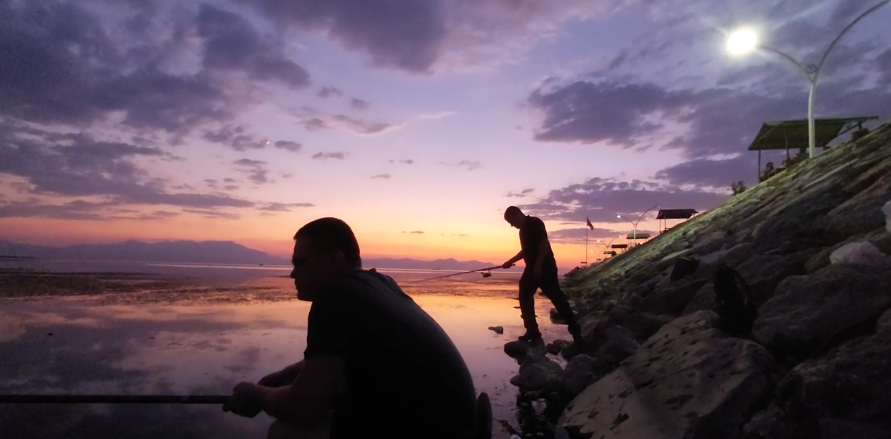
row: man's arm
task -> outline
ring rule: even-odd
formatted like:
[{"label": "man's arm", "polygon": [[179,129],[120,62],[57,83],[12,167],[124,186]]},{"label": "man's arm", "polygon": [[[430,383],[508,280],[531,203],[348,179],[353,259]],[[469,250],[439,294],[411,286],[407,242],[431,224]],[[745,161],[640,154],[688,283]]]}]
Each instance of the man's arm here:
[{"label": "man's arm", "polygon": [[285,422],[307,429],[314,429],[326,421],[337,396],[345,391],[346,381],[344,374],[345,361],[352,349],[353,335],[357,330],[361,316],[356,309],[357,305],[355,297],[347,290],[332,290],[314,301],[308,317],[307,345],[302,366],[295,380],[286,386],[277,389],[261,388],[260,394],[263,410],[269,415]]},{"label": "man's arm", "polygon": [[332,409],[335,398],[345,390],[345,379],[343,373],[344,362],[342,358],[337,356],[320,356],[302,361],[302,369],[292,384],[278,388],[259,387],[264,412],[270,416],[301,428],[312,430],[323,424],[328,418],[328,414]]},{"label": "man's arm", "polygon": [[261,378],[257,383],[259,385],[269,387],[280,387],[288,385],[294,382],[294,381],[302,369],[304,364],[304,359],[294,364],[288,366],[279,371],[271,373]]},{"label": "man's arm", "polygon": [[523,258],[523,251],[521,250],[513,257],[511,258],[506,262],[511,262],[509,263],[513,264],[517,262]]}]

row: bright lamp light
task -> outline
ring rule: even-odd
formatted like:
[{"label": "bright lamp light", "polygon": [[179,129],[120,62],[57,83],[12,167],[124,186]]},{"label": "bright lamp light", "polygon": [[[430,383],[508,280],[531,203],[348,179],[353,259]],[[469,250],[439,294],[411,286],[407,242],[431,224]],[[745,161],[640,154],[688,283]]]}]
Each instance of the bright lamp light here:
[{"label": "bright lamp light", "polygon": [[757,45],[757,36],[755,32],[750,29],[741,29],[736,31],[735,31],[729,35],[726,48],[731,54],[740,55],[752,51]]}]

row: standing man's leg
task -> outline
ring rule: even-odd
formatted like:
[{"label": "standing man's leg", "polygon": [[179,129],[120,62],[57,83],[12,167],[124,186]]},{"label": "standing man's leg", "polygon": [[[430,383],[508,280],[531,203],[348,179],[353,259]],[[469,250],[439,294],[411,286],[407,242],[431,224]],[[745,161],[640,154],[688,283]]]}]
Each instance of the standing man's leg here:
[{"label": "standing man's leg", "polygon": [[519,298],[521,314],[526,331],[525,335],[518,337],[522,340],[530,340],[542,338],[536,320],[534,302],[534,296],[538,288],[538,283],[533,280],[530,274],[524,273],[519,282]]},{"label": "standing man's leg", "polygon": [[554,273],[548,273],[543,275],[541,286],[542,291],[552,302],[561,318],[567,322],[569,331],[576,343],[582,343],[581,329],[566,296],[563,292],[560,286],[558,276]]}]

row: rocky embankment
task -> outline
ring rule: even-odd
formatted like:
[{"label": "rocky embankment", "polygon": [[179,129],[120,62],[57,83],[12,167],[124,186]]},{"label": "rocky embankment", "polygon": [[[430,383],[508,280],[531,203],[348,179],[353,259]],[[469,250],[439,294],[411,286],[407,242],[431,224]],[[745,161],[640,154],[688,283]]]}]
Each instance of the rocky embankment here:
[{"label": "rocky embankment", "polygon": [[[644,245],[595,266],[577,271],[566,279],[566,288],[575,301],[587,344],[580,349],[567,348],[561,340],[543,347],[517,342],[507,343],[504,351],[519,361],[519,374],[511,381],[520,388],[521,437],[543,438],[739,438],[743,439],[842,438],[891,438],[891,256],[891,124],[882,125],[863,138],[832,149],[776,175],[719,206],[677,226]],[[564,368],[554,354],[569,359]]]}]

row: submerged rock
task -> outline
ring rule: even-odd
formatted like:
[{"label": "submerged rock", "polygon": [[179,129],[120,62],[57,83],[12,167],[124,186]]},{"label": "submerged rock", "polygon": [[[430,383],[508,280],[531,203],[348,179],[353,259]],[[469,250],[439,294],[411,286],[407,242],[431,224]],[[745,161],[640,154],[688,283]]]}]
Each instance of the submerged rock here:
[{"label": "submerged rock", "polygon": [[744,423],[744,418],[771,389],[776,369],[774,360],[765,349],[751,341],[728,337],[716,328],[718,317],[714,312],[701,311],[671,321],[644,343],[639,350],[612,372],[588,387],[568,405],[558,424],[569,432],[571,437],[617,438],[735,438]]}]

